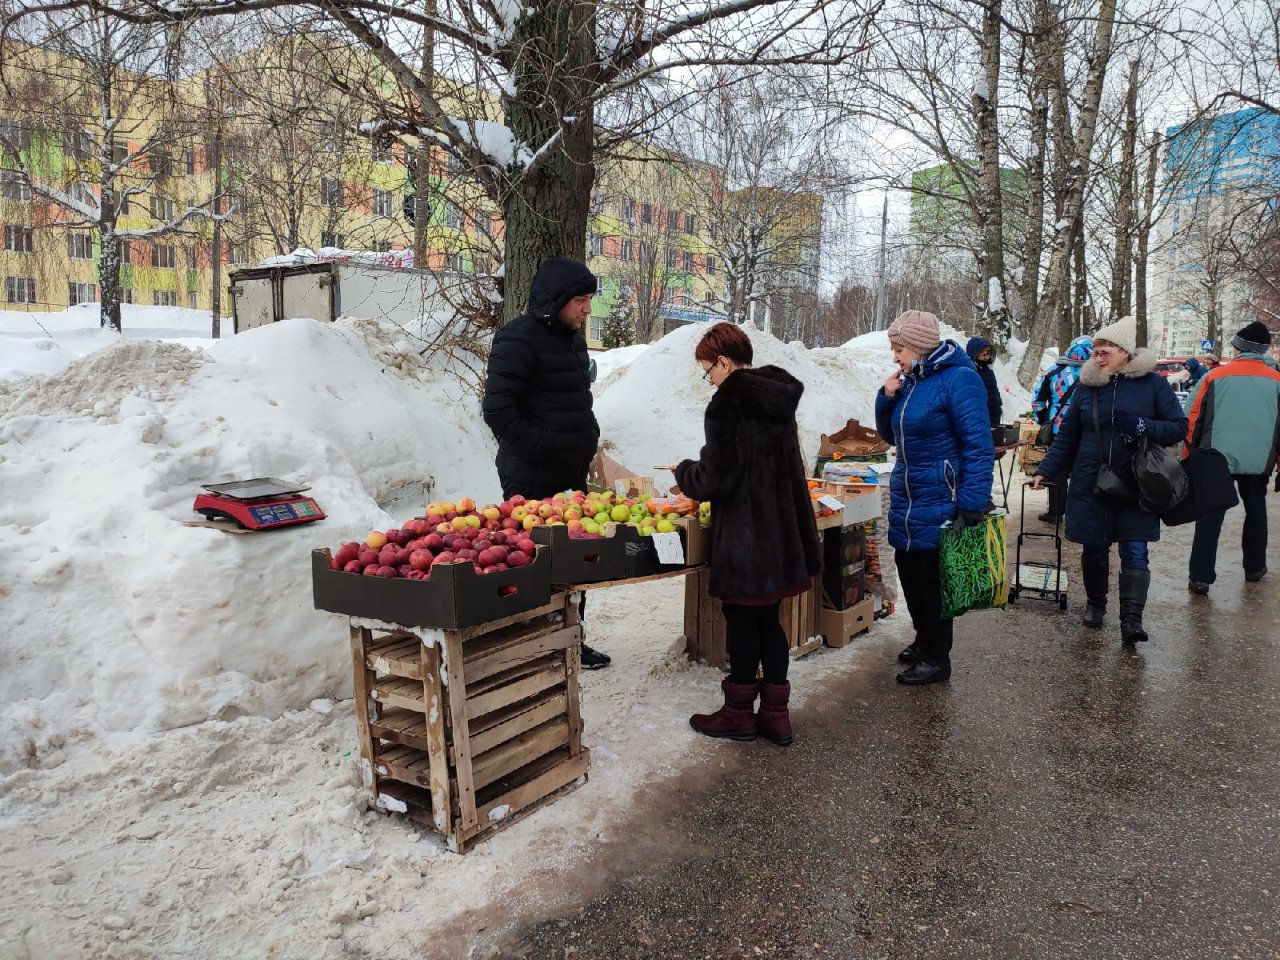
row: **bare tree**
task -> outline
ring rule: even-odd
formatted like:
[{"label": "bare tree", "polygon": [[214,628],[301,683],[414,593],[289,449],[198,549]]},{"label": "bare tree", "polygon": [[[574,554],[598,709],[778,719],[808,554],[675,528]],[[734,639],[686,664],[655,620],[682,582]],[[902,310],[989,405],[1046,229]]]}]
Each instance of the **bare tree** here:
[{"label": "bare tree", "polygon": [[[151,267],[177,268],[174,246],[155,242],[176,234],[192,235],[199,220],[212,220],[211,197],[177,196],[175,166],[202,167],[204,154],[194,137],[200,126],[201,104],[180,101],[174,80],[182,57],[182,33],[176,28],[160,31],[120,21],[92,9],[78,8],[59,13],[29,14],[20,23],[10,22],[1,47],[4,110],[13,120],[0,135],[0,147],[10,178],[25,185],[57,213],[43,228],[65,231],[89,230],[96,235],[102,325],[121,329],[121,261],[129,241],[145,241],[151,249]],[[55,151],[62,159],[56,163],[49,158]]]}]

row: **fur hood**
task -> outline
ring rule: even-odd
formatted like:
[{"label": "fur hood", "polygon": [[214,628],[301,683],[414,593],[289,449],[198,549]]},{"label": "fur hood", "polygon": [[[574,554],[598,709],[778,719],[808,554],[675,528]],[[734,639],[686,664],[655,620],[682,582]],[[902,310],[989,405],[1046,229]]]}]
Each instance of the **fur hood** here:
[{"label": "fur hood", "polygon": [[[1126,378],[1137,379],[1154,372],[1158,363],[1158,356],[1150,348],[1142,347],[1130,359],[1128,364],[1117,374]],[[1111,376],[1097,367],[1095,359],[1091,356],[1081,367],[1079,378],[1084,385],[1090,387],[1100,387],[1110,382]]]}]

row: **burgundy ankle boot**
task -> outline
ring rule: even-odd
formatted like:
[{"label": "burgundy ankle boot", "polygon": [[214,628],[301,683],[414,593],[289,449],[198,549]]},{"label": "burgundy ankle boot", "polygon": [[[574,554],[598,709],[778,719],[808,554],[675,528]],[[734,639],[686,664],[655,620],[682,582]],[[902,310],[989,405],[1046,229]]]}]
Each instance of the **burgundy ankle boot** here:
[{"label": "burgundy ankle boot", "polygon": [[778,684],[763,682],[760,685],[760,708],[756,718],[756,728],[759,734],[779,745],[789,745],[793,740],[793,732],[788,709],[790,686],[789,682]]},{"label": "burgundy ankle boot", "polygon": [[721,684],[725,699],[724,705],[713,714],[695,714],[690,719],[691,727],[707,736],[747,741],[756,740],[757,730],[753,709],[759,687],[758,683],[738,684],[725,677]]}]

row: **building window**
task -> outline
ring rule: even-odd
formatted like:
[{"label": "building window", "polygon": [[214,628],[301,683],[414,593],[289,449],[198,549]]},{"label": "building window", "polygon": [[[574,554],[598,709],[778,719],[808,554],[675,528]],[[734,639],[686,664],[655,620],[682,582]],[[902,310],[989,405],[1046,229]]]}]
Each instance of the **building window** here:
[{"label": "building window", "polygon": [[323,231],[321,238],[321,246],[331,248],[343,248],[345,244],[345,236],[331,231]]},{"label": "building window", "polygon": [[633,258],[633,241],[629,238],[623,238],[620,243],[620,258],[624,261],[630,262]]},{"label": "building window", "polygon": [[462,208],[451,202],[446,204],[446,223],[447,227],[457,230],[463,230],[464,214]]},{"label": "building window", "polygon": [[716,221],[713,220],[708,222],[708,234],[710,239],[714,240],[718,238],[718,225]]},{"label": "building window", "polygon": [[246,244],[232,244],[230,248],[229,261],[232,265],[241,265],[247,263],[248,257]]},{"label": "building window", "polygon": [[323,206],[332,207],[340,207],[343,202],[343,184],[341,180],[326,177],[321,179],[321,198]]},{"label": "building window", "polygon": [[632,199],[624,199],[622,203],[622,219],[628,223],[635,223],[635,201]]},{"label": "building window", "polygon": [[89,132],[81,130],[70,130],[63,133],[64,153],[69,157],[78,161],[89,161],[96,151],[96,142]]},{"label": "building window", "polygon": [[153,292],[152,298],[154,306],[177,306],[178,302],[178,294],[174,291],[157,290]]},{"label": "building window", "polygon": [[393,162],[394,158],[393,144],[390,138],[383,136],[374,136],[372,143],[372,158],[375,163],[389,164]]},{"label": "building window", "polygon": [[459,273],[465,272],[465,260],[462,253],[454,253],[449,255],[448,262],[448,270]]},{"label": "building window", "polygon": [[678,231],[680,222],[680,212],[675,209],[668,210],[667,226],[669,231]]},{"label": "building window", "polygon": [[120,289],[120,294],[119,298],[121,303],[133,304],[135,301],[133,287],[124,287]]},{"label": "building window", "polygon": [[485,238],[491,236],[491,214],[486,211],[477,210],[475,214],[476,234]]},{"label": "building window", "polygon": [[68,258],[78,260],[92,260],[94,255],[93,234],[72,232],[67,235]]},{"label": "building window", "polygon": [[682,254],[682,269],[687,272],[693,272],[694,268],[694,254],[689,251],[684,251]]},{"label": "building window", "polygon": [[91,303],[96,301],[96,286],[92,283],[84,283],[70,282],[68,285],[68,297],[69,305],[74,306],[83,303]]},{"label": "building window", "polygon": [[113,140],[111,143],[111,163],[118,166],[124,164],[128,153],[126,144]]},{"label": "building window", "polygon": [[36,304],[36,286],[34,278],[24,277],[7,277],[6,282],[6,299],[8,303]]},{"label": "building window", "polygon": [[174,245],[168,244],[156,244],[152,246],[151,266],[157,268],[173,269],[176,265],[176,249]]},{"label": "building window", "polygon": [[695,233],[696,219],[692,213],[686,213],[684,217],[684,232],[690,234]]},{"label": "building window", "polygon": [[641,223],[645,225],[651,225],[653,222],[653,208],[652,204],[646,203],[641,204]]},{"label": "building window", "polygon": [[604,213],[605,201],[603,194],[599,193],[595,193],[591,196],[590,205],[590,213],[597,215]]},{"label": "building window", "polygon": [[394,197],[391,191],[378,189],[374,189],[373,194],[373,210],[376,215],[382,217],[390,217],[394,215]]},{"label": "building window", "polygon": [[196,293],[193,292],[189,294],[188,301],[188,305],[189,309],[194,310],[198,309],[198,297]]},{"label": "building window", "polygon": [[0,125],[0,149],[15,151],[21,151],[30,150],[32,143],[32,136],[30,127],[17,121],[11,120],[1,120]]},{"label": "building window", "polygon": [[667,269],[675,269],[677,265],[677,257],[678,251],[671,247],[667,247],[665,251],[665,264]]},{"label": "building window", "polygon": [[67,192],[74,200],[93,210],[97,207],[98,199],[92,188],[80,181],[71,184]]},{"label": "building window", "polygon": [[713,277],[716,273],[716,259],[712,256],[708,255],[706,258],[706,274]]},{"label": "building window", "polygon": [[153,151],[151,155],[151,164],[153,173],[159,177],[171,177],[173,174],[173,162],[171,157],[167,152],[161,151]]},{"label": "building window", "polygon": [[150,210],[152,219],[165,223],[172,222],[175,218],[176,205],[174,200],[171,199],[154,196],[150,198]]},{"label": "building window", "polygon": [[640,262],[644,264],[653,264],[656,252],[654,243],[641,242],[639,248]]},{"label": "building window", "polygon": [[602,330],[603,318],[593,315],[589,317],[587,331],[587,339],[593,341],[600,341],[602,338]]},{"label": "building window", "polygon": [[592,234],[589,237],[589,255],[595,257],[602,256],[604,252],[604,238],[602,235]]},{"label": "building window", "polygon": [[[228,215],[237,215],[245,212],[247,202],[245,194],[242,189],[236,191],[227,193],[223,198],[223,212]],[[341,193],[338,200],[341,201]]]},{"label": "building window", "polygon": [[386,253],[391,251],[392,247],[390,241],[384,240],[372,240],[369,247],[370,251],[377,253]]},{"label": "building window", "polygon": [[473,256],[473,269],[476,274],[489,275],[493,273],[493,259],[489,253],[475,253]]},{"label": "building window", "polygon": [[24,201],[30,201],[32,197],[30,186],[25,174],[14,170],[5,170],[0,173],[0,194],[4,199]]},{"label": "building window", "polygon": [[6,225],[4,229],[5,250],[9,252],[22,253],[33,253],[33,233],[31,228],[22,226]]},{"label": "building window", "polygon": [[118,241],[118,256],[119,262],[123,265],[128,265],[132,263],[131,254],[132,254],[130,241],[124,240]]},{"label": "building window", "polygon": [[188,176],[192,176],[196,174],[197,160],[196,149],[193,145],[191,149],[184,151],[183,158],[183,162],[185,167],[185,171]]}]

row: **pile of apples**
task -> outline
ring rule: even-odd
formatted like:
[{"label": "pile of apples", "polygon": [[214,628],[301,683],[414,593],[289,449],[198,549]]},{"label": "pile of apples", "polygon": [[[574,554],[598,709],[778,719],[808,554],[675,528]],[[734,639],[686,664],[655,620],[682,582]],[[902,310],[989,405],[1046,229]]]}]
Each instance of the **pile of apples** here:
[{"label": "pile of apples", "polygon": [[710,503],[701,504],[686,497],[640,498],[619,497],[611,491],[597,492],[571,490],[540,501],[517,496],[498,505],[499,512],[504,512],[511,506],[511,515],[526,531],[540,525],[552,526],[565,525],[571,538],[584,539],[604,537],[610,523],[633,527],[642,536],[676,531],[675,521],[680,517],[704,513],[709,524]]},{"label": "pile of apples", "polygon": [[511,510],[504,515],[498,506],[490,504],[478,510],[474,500],[464,498],[455,503],[434,503],[429,505],[427,516],[411,519],[395,529],[370,532],[363,542],[348,542],[337,549],[330,562],[331,569],[363,575],[418,580],[428,579],[433,567],[439,564],[470,563],[477,574],[487,574],[525,566],[533,561],[537,547],[518,522],[502,523],[511,519]]}]

